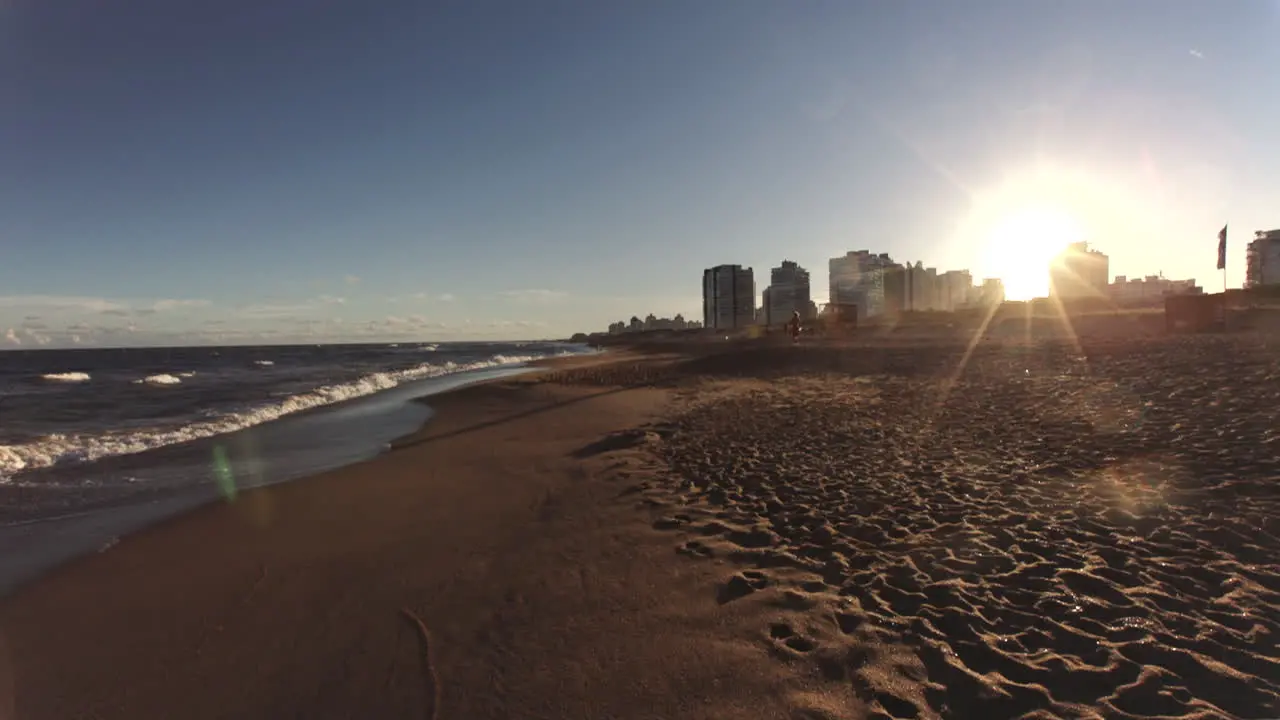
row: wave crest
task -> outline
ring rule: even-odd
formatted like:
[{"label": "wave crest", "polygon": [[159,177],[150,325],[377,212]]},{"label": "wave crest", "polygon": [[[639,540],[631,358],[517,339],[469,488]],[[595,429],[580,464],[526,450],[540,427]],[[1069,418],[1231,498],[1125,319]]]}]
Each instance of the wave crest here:
[{"label": "wave crest", "polygon": [[40,376],[42,380],[50,382],[76,383],[83,382],[87,382],[92,378],[89,374],[82,372],[64,372],[62,373],[48,373]]},{"label": "wave crest", "polygon": [[134,384],[143,384],[163,386],[181,384],[181,379],[171,374],[158,374],[152,375],[142,379],[134,380]]},{"label": "wave crest", "polygon": [[[374,373],[346,383],[323,386],[273,402],[261,404],[239,412],[231,412],[175,428],[162,428],[91,435],[51,435],[28,444],[0,446],[0,483],[9,475],[22,471],[89,462],[108,457],[138,453],[165,446],[232,432],[281,418],[293,413],[360,397],[396,387],[402,383],[457,373],[513,365],[540,359],[543,355],[507,355],[499,354],[482,361],[463,363],[424,364],[405,370]],[[182,382],[179,378],[164,373],[133,382],[170,385]]]}]

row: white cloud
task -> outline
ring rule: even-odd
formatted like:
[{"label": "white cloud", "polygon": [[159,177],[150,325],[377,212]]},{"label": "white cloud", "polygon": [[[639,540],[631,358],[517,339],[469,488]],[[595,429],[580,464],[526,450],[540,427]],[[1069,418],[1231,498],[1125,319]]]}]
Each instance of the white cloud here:
[{"label": "white cloud", "polygon": [[516,302],[529,304],[538,303],[547,303],[559,301],[567,296],[566,292],[547,289],[524,289],[520,290],[509,290],[501,292],[500,295]]},{"label": "white cloud", "polygon": [[345,284],[351,286],[357,285],[361,283],[361,279],[359,276],[351,275],[345,275],[344,280]]},{"label": "white cloud", "polygon": [[291,302],[270,302],[245,305],[238,308],[238,314],[243,317],[257,319],[287,319],[297,315],[304,315],[327,306],[346,304],[345,298],[324,295],[314,298]]},{"label": "white cloud", "polygon": [[433,295],[427,292],[417,292],[407,296],[408,299],[416,301],[434,300],[440,302],[449,303],[456,301],[456,296],[451,293],[444,293],[437,295]]},{"label": "white cloud", "polygon": [[488,323],[488,326],[494,328],[526,328],[545,327],[547,323],[539,321],[517,320],[519,321],[503,320],[496,320]]},{"label": "white cloud", "polygon": [[128,305],[122,302],[98,297],[43,295],[19,295],[17,296],[0,296],[0,308],[16,308],[33,309],[38,308],[50,311],[67,310],[78,310],[88,312],[103,312],[109,310],[128,310]]},{"label": "white cloud", "polygon": [[[38,309],[45,312],[59,312],[66,311],[112,315],[121,317],[131,314],[148,314],[185,308],[206,307],[211,304],[208,300],[198,299],[117,299],[83,296],[37,295],[0,296],[0,309]],[[40,315],[32,313],[26,316],[27,320],[40,319]]]},{"label": "white cloud", "polygon": [[1195,58],[1203,60],[1206,57],[1202,51],[1195,49],[1190,49],[1189,54]]},{"label": "white cloud", "polygon": [[157,312],[163,312],[180,309],[191,308],[207,307],[211,304],[209,301],[200,299],[164,299],[155,301],[150,308]]},{"label": "white cloud", "polygon": [[7,342],[13,345],[22,345],[22,340],[18,337],[16,332],[13,328],[9,328],[4,337]]}]

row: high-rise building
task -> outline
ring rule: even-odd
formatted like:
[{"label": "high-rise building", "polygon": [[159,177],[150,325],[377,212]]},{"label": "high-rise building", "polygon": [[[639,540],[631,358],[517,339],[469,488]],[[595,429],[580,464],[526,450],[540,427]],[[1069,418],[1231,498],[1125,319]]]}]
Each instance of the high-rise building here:
[{"label": "high-rise building", "polygon": [[790,320],[793,313],[798,311],[805,320],[811,319],[812,308],[810,278],[809,272],[792,261],[784,260],[780,266],[771,270],[770,285],[764,291],[763,307],[764,311],[763,323],[770,326],[785,324]]},{"label": "high-rise building", "polygon": [[911,268],[895,263],[883,269],[884,313],[890,317],[898,317],[904,312],[912,309],[910,279]]},{"label": "high-rise building", "polygon": [[1050,296],[1061,299],[1076,299],[1106,296],[1109,277],[1109,260],[1108,256],[1096,250],[1091,250],[1086,242],[1077,242],[1070,245],[1056,258],[1050,270]]},{"label": "high-rise building", "polygon": [[925,268],[922,262],[918,261],[913,265],[908,267],[906,278],[908,301],[908,309],[915,311],[937,310],[939,306],[938,297],[938,276],[936,268]]},{"label": "high-rise building", "polygon": [[1267,231],[1256,231],[1254,240],[1246,247],[1246,275],[1244,288],[1274,285],[1280,285],[1280,229]]},{"label": "high-rise building", "polygon": [[829,302],[836,305],[857,305],[859,318],[873,317],[882,314],[885,310],[884,287],[884,269],[894,264],[887,254],[874,254],[866,250],[849,251],[845,256],[829,259]]},{"label": "high-rise building", "polygon": [[703,271],[703,327],[719,330],[739,329],[753,325],[755,310],[755,288],[752,267],[743,268],[739,265],[720,265]]},{"label": "high-rise building", "polygon": [[1005,301],[1006,295],[1003,280],[999,278],[985,278],[978,293],[979,305],[986,306],[999,305]]},{"label": "high-rise building", "polygon": [[938,309],[946,311],[954,311],[966,307],[970,302],[973,291],[973,282],[971,273],[967,270],[951,270],[939,275],[937,279]]}]

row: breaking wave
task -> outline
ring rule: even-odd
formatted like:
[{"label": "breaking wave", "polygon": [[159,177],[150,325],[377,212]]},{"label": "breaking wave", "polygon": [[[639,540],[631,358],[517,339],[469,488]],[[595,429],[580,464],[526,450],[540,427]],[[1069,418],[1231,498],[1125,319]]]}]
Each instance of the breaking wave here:
[{"label": "breaking wave", "polygon": [[156,374],[137,380],[133,380],[134,384],[144,384],[162,386],[181,384],[181,379],[175,375],[169,374]]},{"label": "breaking wave", "polygon": [[[466,363],[425,364],[404,370],[373,373],[347,383],[328,385],[235,412],[227,412],[183,426],[111,432],[90,435],[68,434],[51,435],[20,445],[0,445],[0,483],[17,472],[91,462],[108,457],[138,453],[161,447],[232,432],[281,418],[290,414],[388,390],[406,382],[463,372],[517,364],[538,359],[544,355],[507,355],[499,354],[482,361]],[[133,382],[165,385],[181,383],[178,377],[166,374],[153,376]]]},{"label": "breaking wave", "polygon": [[62,373],[49,373],[40,376],[43,381],[53,382],[72,383],[87,382],[92,378],[89,374],[82,372],[64,372]]}]

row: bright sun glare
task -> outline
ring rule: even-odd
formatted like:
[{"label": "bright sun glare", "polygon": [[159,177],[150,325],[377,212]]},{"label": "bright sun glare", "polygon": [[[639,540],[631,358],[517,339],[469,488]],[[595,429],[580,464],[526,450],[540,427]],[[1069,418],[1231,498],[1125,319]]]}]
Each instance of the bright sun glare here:
[{"label": "bright sun glare", "polygon": [[1084,239],[1084,231],[1072,215],[1057,208],[1042,206],[1025,206],[1006,211],[997,217],[986,234],[984,253],[984,264],[989,274],[1003,279],[1007,300],[1024,300],[1045,296],[1048,291],[1050,262],[1068,244]]}]

